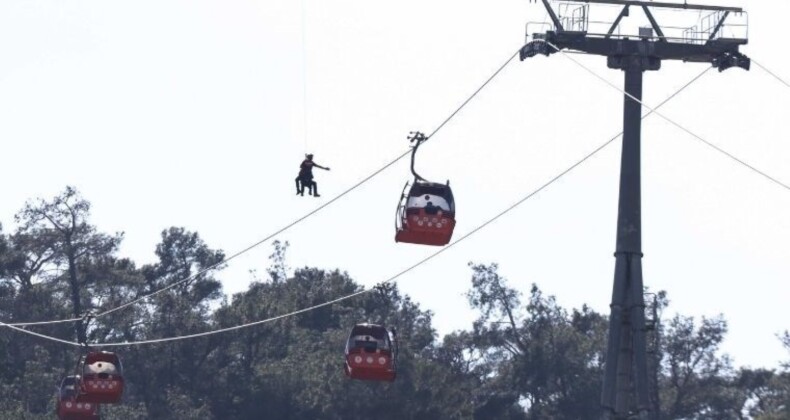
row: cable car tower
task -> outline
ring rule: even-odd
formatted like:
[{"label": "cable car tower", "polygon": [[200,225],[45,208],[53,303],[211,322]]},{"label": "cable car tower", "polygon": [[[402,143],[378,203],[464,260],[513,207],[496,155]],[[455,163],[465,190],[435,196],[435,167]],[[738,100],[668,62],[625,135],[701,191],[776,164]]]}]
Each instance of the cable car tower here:
[{"label": "cable car tower", "polygon": [[[522,48],[520,55],[522,61],[538,54],[549,55],[565,50],[605,56],[609,68],[622,70],[625,74],[624,123],[617,228],[616,261],[601,402],[605,419],[658,419],[658,402],[650,399],[646,349],[646,332],[641,258],[641,206],[640,153],[643,72],[660,70],[662,60],[681,60],[686,62],[709,63],[721,71],[734,67],[749,69],[751,60],[739,52],[739,47],[748,43],[748,17],[741,8],[649,1],[603,0],[551,1],[541,0],[552,23],[537,23],[547,30],[531,34],[533,39]],[[662,14],[670,14],[674,26],[661,26]],[[642,26],[626,27],[641,17]],[[591,11],[602,17],[591,20]],[[677,24],[681,19],[685,15],[686,23]],[[528,36],[532,23],[527,25]]]}]

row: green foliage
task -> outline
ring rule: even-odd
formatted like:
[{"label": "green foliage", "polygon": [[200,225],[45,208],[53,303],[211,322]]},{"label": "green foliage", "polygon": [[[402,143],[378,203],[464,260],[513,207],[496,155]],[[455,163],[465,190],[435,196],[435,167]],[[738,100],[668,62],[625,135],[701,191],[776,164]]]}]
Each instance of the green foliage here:
[{"label": "green foliage", "polygon": [[[666,375],[664,390],[661,397],[663,409],[669,418],[690,418],[696,413],[704,412],[712,400],[725,398],[730,393],[729,386],[733,373],[729,359],[718,355],[718,349],[726,334],[727,326],[722,317],[702,318],[701,325],[697,326],[693,318],[678,315],[670,320],[667,327],[663,347]],[[745,401],[739,401],[740,405],[731,406],[732,410],[737,412]],[[725,418],[729,418],[718,408],[717,412]],[[720,404],[730,405],[731,401],[721,401]]]},{"label": "green foliage", "polygon": [[[88,310],[102,312],[156,291],[162,291],[139,303],[97,318],[86,330],[67,323],[30,327],[41,333],[71,340],[80,335],[92,342],[136,341],[196,333],[276,318],[272,321],[207,337],[119,349],[125,368],[126,389],[123,404],[101,406],[102,419],[371,419],[590,419],[599,417],[600,383],[605,354],[607,318],[588,307],[565,309],[534,285],[525,297],[509,285],[495,265],[473,265],[468,302],[479,315],[469,330],[457,331],[438,339],[430,314],[392,285],[290,317],[277,317],[364,290],[344,272],[308,267],[291,270],[286,261],[288,243],[275,241],[266,279],[256,278],[246,291],[225,297],[216,275],[226,254],[207,245],[197,233],[178,226],[165,229],[155,250],[156,262],[142,266],[115,255],[123,235],[102,233],[89,222],[90,204],[71,187],[52,199],[29,202],[17,215],[17,228],[9,234],[0,230],[0,321],[9,322],[69,318]],[[790,418],[790,362],[777,369],[735,369],[719,349],[728,329],[723,317],[696,319],[679,315],[656,325],[655,355],[662,419],[785,419]],[[1,328],[0,339],[0,419],[50,419],[55,408],[54,391],[62,378],[74,372],[79,350]],[[392,384],[351,381],[343,375],[343,350],[351,326],[367,320],[397,329],[400,346],[398,377]],[[658,314],[669,305],[665,292],[658,292],[654,305]],[[780,337],[790,352],[790,333]]]},{"label": "green foliage", "polygon": [[484,370],[496,372],[497,376],[486,384],[495,395],[506,396],[528,407],[527,418],[585,418],[588,414],[599,410],[598,401],[600,394],[599,382],[602,375],[602,367],[606,319],[587,307],[569,312],[559,306],[554,297],[547,297],[533,284],[526,306],[521,306],[519,293],[507,286],[506,280],[498,274],[496,264],[488,265],[473,265],[473,289],[469,294],[470,304],[481,312],[470,337]]},{"label": "green foliage", "polygon": [[[752,403],[750,413],[757,420],[777,420],[790,418],[790,359],[782,364],[782,368],[778,371],[759,371],[748,376],[745,380],[745,388],[749,389]],[[786,330],[779,338],[790,355],[790,334]]]},{"label": "green foliage", "polygon": [[121,404],[105,405],[101,406],[101,416],[102,420],[145,420],[150,418],[143,404],[134,404],[127,403]]}]

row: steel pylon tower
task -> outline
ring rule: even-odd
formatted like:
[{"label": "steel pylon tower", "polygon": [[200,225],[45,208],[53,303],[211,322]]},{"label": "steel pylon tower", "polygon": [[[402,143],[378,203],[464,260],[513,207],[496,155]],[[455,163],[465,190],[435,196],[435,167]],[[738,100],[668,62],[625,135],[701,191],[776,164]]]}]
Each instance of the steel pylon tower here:
[{"label": "steel pylon tower", "polygon": [[[552,22],[552,30],[532,34],[533,39],[521,49],[521,61],[539,54],[550,55],[565,49],[607,57],[607,67],[624,71],[624,97],[623,130],[614,278],[601,402],[604,419],[659,419],[657,393],[650,393],[647,367],[644,286],[642,273],[641,208],[641,132],[643,75],[645,71],[658,71],[663,60],[676,60],[711,64],[722,71],[735,66],[749,70],[750,60],[738,50],[747,43],[747,29],[742,36],[733,36],[733,30],[726,31],[728,19],[746,13],[740,8],[658,2],[615,0],[582,0],[559,2],[558,14],[548,0],[541,0]],[[687,27],[678,37],[667,34],[662,26],[656,20],[653,9],[692,10],[705,15],[697,26]],[[608,31],[597,33],[589,29],[589,9],[591,4],[605,4],[623,7],[616,19],[608,24]],[[638,35],[626,36],[617,32],[623,19],[629,16],[633,9],[641,9],[651,26],[640,28]]]}]

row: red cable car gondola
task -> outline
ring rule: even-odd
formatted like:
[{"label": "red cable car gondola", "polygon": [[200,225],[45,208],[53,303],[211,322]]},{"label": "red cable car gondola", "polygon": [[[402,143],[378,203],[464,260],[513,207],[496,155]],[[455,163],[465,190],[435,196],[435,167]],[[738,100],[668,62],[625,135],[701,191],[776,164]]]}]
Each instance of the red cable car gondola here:
[{"label": "red cable car gondola", "polygon": [[80,395],[79,400],[95,403],[116,403],[120,401],[123,393],[124,383],[121,361],[115,353],[102,351],[90,351],[83,359],[81,365]]},{"label": "red cable car gondola", "polygon": [[[396,213],[396,232],[395,241],[409,243],[428,245],[443,246],[450,242],[456,222],[455,217],[455,204],[449,181],[445,184],[429,182],[416,173],[414,166],[415,157],[417,149],[426,138],[422,133],[416,132],[409,140],[417,142],[412,151],[411,170],[415,178],[408,194],[402,194]],[[408,187],[408,182],[404,190]]]},{"label": "red cable car gondola", "polygon": [[66,376],[61,383],[57,396],[56,411],[59,420],[99,420],[99,404],[82,401],[79,397],[79,393],[78,388],[80,379],[78,375]]},{"label": "red cable car gondola", "polygon": [[345,352],[345,375],[352,379],[379,381],[394,381],[396,374],[397,344],[394,330],[390,331],[380,325],[365,323],[354,325],[347,342]]}]

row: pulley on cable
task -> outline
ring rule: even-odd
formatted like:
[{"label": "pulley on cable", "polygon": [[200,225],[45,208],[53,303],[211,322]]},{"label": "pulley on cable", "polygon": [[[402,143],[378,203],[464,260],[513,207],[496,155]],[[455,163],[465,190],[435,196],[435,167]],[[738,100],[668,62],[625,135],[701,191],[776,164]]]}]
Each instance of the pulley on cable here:
[{"label": "pulley on cable", "polygon": [[396,231],[395,242],[401,242],[428,245],[443,246],[450,242],[456,222],[455,217],[455,204],[449,181],[445,184],[430,182],[421,177],[414,169],[416,153],[421,143],[428,139],[422,132],[412,132],[409,140],[416,143],[412,150],[411,165],[411,171],[414,176],[414,180],[407,194],[404,194],[409,185],[407,181],[396,211]]},{"label": "pulley on cable", "polygon": [[395,381],[396,371],[398,347],[395,329],[388,330],[381,325],[366,323],[356,324],[352,329],[346,344],[344,369],[346,376],[352,379],[376,381]]}]

